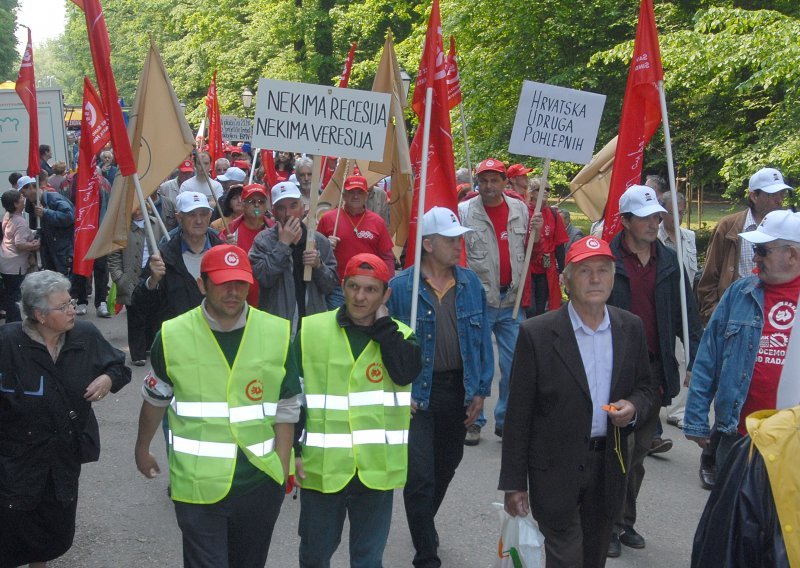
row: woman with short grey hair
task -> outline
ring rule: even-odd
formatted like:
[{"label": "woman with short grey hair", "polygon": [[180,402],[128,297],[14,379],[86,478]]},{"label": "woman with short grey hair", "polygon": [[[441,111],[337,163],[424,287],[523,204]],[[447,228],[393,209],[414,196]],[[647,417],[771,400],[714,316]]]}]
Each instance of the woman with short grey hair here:
[{"label": "woman with short grey hair", "polygon": [[70,298],[70,281],[58,272],[42,271],[26,275],[21,288],[24,321],[7,324],[0,329],[0,470],[3,474],[0,478],[0,567],[43,563],[63,555],[71,546],[74,538],[79,476],[82,464],[99,460],[100,444],[98,423],[91,406],[111,392],[116,392],[131,380],[131,372],[124,364],[125,355],[113,347],[91,323],[76,320],[75,301]]}]

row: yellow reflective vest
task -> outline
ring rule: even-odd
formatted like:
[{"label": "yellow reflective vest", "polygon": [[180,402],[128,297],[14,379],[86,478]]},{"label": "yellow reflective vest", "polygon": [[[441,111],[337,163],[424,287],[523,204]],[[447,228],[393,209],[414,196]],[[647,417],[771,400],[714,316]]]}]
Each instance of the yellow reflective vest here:
[{"label": "yellow reflective vest", "polygon": [[248,309],[247,322],[235,360],[231,368],[202,312],[202,306],[163,323],[161,335],[167,373],[173,384],[174,398],[168,411],[170,430],[170,478],[172,499],[186,503],[207,504],[218,502],[228,494],[232,485],[238,449],[242,450],[252,464],[280,484],[284,482],[283,469],[278,455],[274,452],[275,438],[273,431],[290,338],[290,322],[252,308]]},{"label": "yellow reflective vest", "polygon": [[[379,345],[371,340],[355,361],[345,330],[338,325],[335,310],[305,317],[300,333],[307,418],[302,457],[306,476],[301,487],[334,494],[344,488],[357,472],[362,483],[371,489],[390,490],[404,486],[407,474],[407,447],[410,418],[411,385],[399,386],[392,381],[383,364]],[[404,337],[409,337],[413,331],[401,322],[396,322]]]}]

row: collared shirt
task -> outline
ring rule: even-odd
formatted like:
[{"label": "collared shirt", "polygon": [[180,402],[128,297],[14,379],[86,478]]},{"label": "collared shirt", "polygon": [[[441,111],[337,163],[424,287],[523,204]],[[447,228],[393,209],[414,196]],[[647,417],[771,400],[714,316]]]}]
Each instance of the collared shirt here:
[{"label": "collared shirt", "polygon": [[657,271],[656,246],[655,242],[651,243],[650,258],[646,265],[642,265],[638,255],[630,250],[623,236],[620,243],[623,254],[623,262],[629,278],[631,294],[630,303],[630,311],[641,318],[644,325],[647,345],[649,353],[660,356],[655,300],[656,275]]},{"label": "collared shirt", "polygon": [[181,238],[181,250],[183,260],[188,272],[196,279],[200,277],[200,269],[203,255],[211,248],[211,243],[208,234],[206,234],[202,251],[198,253],[194,252],[185,240]]},{"label": "collared shirt", "polygon": [[[740,237],[739,240],[740,251],[738,267],[738,273],[740,278],[746,277],[752,275],[755,265],[752,259],[753,255],[751,243]],[[742,232],[751,231],[756,229],[757,225],[750,209],[748,208]]]},{"label": "collared shirt", "polygon": [[[693,283],[697,272],[697,256],[696,245],[693,237],[694,232],[680,227],[681,246],[683,257],[684,270],[690,283]],[[659,224],[658,235],[658,239],[667,247],[677,252],[677,245],[672,239],[666,229],[663,221]]]},{"label": "collared shirt", "polygon": [[584,324],[570,301],[568,305],[568,311],[579,349],[583,365],[588,382],[592,403],[592,422],[591,437],[606,436],[608,415],[601,407],[609,403],[613,363],[613,351],[612,334],[608,311],[605,306],[603,318],[596,331]]},{"label": "collared shirt", "polygon": [[422,279],[432,296],[436,298],[432,303],[436,316],[434,359],[433,372],[439,372],[458,371],[464,368],[460,348],[455,300],[456,300],[455,278],[450,279],[441,290],[436,288],[430,280],[423,275]]}]

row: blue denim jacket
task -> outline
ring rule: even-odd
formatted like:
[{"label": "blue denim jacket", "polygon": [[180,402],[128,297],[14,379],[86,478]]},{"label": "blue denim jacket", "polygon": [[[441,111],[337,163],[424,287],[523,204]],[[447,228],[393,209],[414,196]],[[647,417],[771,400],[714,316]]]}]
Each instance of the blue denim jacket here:
[{"label": "blue denim jacket", "polygon": [[[475,272],[455,265],[456,311],[459,341],[464,367],[465,407],[469,404],[476,395],[486,397],[490,395],[494,366],[494,358],[486,308],[486,294]],[[428,409],[433,371],[436,324],[434,307],[427,289],[421,282],[419,292],[416,336],[422,347],[423,355],[423,369],[412,385],[412,397],[421,410]],[[413,282],[413,268],[409,268],[396,275],[389,283],[392,292],[387,305],[391,315],[409,325]]]},{"label": "blue denim jacket", "polygon": [[706,327],[694,363],[684,418],[684,434],[689,436],[708,437],[710,433],[708,418],[710,405],[713,398],[718,431],[730,435],[737,431],[741,410],[748,393],[763,327],[763,309],[764,293],[757,277],[752,276],[735,281],[725,292]]}]

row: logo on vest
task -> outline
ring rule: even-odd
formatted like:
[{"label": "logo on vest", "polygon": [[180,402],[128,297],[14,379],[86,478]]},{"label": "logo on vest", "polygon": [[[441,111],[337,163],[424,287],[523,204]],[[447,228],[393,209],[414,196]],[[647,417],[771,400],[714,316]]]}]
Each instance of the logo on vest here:
[{"label": "logo on vest", "polygon": [[245,394],[249,400],[256,402],[262,400],[263,396],[263,387],[262,383],[260,379],[255,379],[248,383],[245,390]]},{"label": "logo on vest", "polygon": [[224,256],[224,261],[228,266],[233,267],[237,266],[240,261],[239,256],[233,252],[229,252]]},{"label": "logo on vest", "polygon": [[367,380],[373,383],[378,383],[382,381],[384,377],[384,369],[382,363],[374,362],[369,365],[366,370],[366,376]]}]

